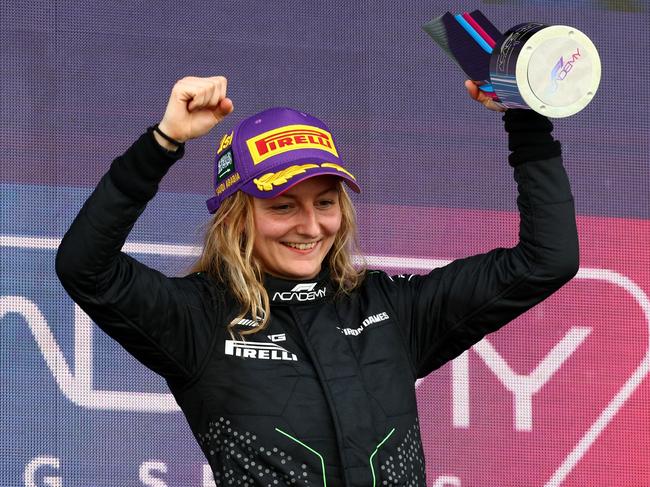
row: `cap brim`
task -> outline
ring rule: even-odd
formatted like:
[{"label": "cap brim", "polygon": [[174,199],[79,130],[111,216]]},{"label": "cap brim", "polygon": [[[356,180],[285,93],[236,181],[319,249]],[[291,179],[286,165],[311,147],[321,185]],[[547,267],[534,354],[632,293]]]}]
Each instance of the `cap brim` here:
[{"label": "cap brim", "polygon": [[281,194],[297,184],[307,179],[318,176],[329,175],[341,178],[354,192],[361,193],[360,188],[354,176],[346,169],[339,165],[328,160],[311,157],[291,161],[286,164],[275,167],[273,171],[257,177],[241,186],[241,190],[257,198],[272,198]]}]

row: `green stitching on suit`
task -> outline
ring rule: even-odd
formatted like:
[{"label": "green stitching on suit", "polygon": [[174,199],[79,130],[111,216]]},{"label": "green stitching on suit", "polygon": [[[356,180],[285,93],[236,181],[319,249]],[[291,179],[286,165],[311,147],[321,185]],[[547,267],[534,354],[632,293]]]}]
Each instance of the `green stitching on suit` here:
[{"label": "green stitching on suit", "polygon": [[284,435],[299,444],[313,453],[318,456],[321,462],[322,470],[323,483],[323,487],[327,487],[325,470],[325,466],[324,459],[321,454],[320,454],[315,450],[291,435],[283,431],[278,428],[275,428],[276,431]]},{"label": "green stitching on suit", "polygon": [[393,428],[387,435],[376,447],[374,451],[371,455],[369,461],[372,474],[373,482],[373,487],[377,486],[376,485],[376,477],[374,469],[372,462],[373,458],[377,453],[379,448],[383,445],[394,432],[396,428]]}]

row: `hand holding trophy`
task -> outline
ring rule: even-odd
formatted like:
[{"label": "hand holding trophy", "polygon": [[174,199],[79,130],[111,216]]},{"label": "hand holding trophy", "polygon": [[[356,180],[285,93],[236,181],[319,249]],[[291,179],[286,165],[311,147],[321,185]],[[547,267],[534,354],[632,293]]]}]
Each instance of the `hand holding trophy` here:
[{"label": "hand holding trophy", "polygon": [[[482,101],[488,108],[529,108],[551,118],[567,117],[580,111],[590,103],[596,93],[601,77],[601,67],[599,55],[594,45],[586,35],[573,27],[529,22],[516,25],[502,35],[481,12],[477,11],[454,15],[448,12],[425,24],[423,28],[475,83],[484,95],[491,98],[494,103],[489,106]],[[465,83],[473,99],[471,88]]]}]

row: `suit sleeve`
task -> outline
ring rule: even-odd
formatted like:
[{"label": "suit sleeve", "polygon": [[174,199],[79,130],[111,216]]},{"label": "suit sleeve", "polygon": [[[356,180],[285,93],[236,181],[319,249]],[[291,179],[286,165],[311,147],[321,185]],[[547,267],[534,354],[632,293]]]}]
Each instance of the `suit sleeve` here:
[{"label": "suit sleeve", "polygon": [[518,190],[517,204],[520,215],[519,243],[513,248],[497,248],[487,253],[457,260],[424,276],[408,276],[404,278],[383,278],[384,285],[396,312],[411,354],[414,369],[418,377],[423,377],[469,348],[489,333],[497,330],[559,289],[578,272],[579,254],[574,205],[568,178],[563,166],[560,143],[551,138],[552,125],[548,119],[530,110],[508,110],[503,118],[509,137],[509,162],[513,167]]},{"label": "suit sleeve", "polygon": [[212,334],[207,306],[213,310],[220,309],[219,295],[210,289],[207,277],[196,275],[180,278],[169,278],[120,251],[134,224],[158,189],[159,182],[174,162],[183,156],[182,149],[173,154],[158,146],[150,131],[141,136],[122,156],[116,159],[83,206],[63,238],[56,255],[56,272],[65,289],[74,301],[94,320],[96,324],[144,365],[168,379],[182,381],[188,380],[196,373]]}]

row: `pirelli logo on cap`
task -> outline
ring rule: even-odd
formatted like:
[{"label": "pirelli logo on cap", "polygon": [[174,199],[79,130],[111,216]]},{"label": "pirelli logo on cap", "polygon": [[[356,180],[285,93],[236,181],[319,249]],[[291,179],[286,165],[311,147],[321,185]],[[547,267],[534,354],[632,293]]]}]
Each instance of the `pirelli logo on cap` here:
[{"label": "pirelli logo on cap", "polygon": [[327,151],[337,157],[339,157],[330,133],[324,130],[308,125],[295,124],[297,125],[289,125],[268,131],[247,140],[247,145],[254,164],[258,164],[275,155],[290,151],[302,149],[315,149]]}]

